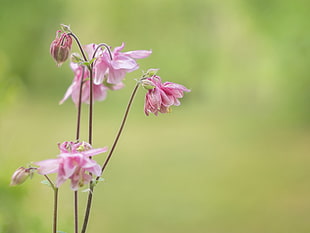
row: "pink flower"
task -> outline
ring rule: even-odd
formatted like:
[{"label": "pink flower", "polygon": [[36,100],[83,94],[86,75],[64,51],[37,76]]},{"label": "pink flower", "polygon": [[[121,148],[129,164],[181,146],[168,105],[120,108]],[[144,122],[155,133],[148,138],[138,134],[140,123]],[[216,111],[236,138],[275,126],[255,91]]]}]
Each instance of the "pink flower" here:
[{"label": "pink flower", "polygon": [[[74,72],[75,76],[72,83],[67,90],[63,98],[60,102],[61,105],[64,101],[65,101],[71,96],[72,99],[76,106],[77,104],[78,106],[80,91],[80,86],[81,80],[83,77],[82,95],[81,102],[84,103],[82,102],[89,104],[90,100],[90,89],[89,72],[87,68],[79,65],[75,63],[71,63],[71,67]],[[101,101],[105,99],[107,94],[108,87],[107,87],[102,84],[96,85],[94,83],[93,88],[93,100],[96,101]]]},{"label": "pink flower", "polygon": [[153,76],[143,80],[141,82],[147,86],[148,91],[146,95],[145,100],[144,111],[147,116],[151,113],[158,115],[158,112],[166,113],[170,112],[170,106],[174,105],[179,107],[180,103],[178,99],[183,97],[183,92],[189,92],[191,91],[182,85],[170,82],[162,83],[160,76],[153,75]]},{"label": "pink flower", "polygon": [[96,177],[101,175],[101,166],[89,157],[108,151],[106,147],[104,148],[92,149],[91,145],[85,142],[78,143],[70,142],[65,142],[59,145],[60,153],[56,159],[50,159],[33,163],[39,167],[37,170],[39,174],[44,175],[52,173],[57,173],[56,187],[58,187],[62,184],[68,179],[72,180],[71,181],[71,187],[74,191],[91,181],[92,177],[89,173],[93,173]]},{"label": "pink flower", "polygon": [[56,37],[54,41],[51,44],[50,48],[50,52],[52,56],[56,62],[58,66],[61,66],[67,59],[71,49],[72,43],[72,38],[66,33],[62,33],[59,29],[56,33]]},{"label": "pink flower", "polygon": [[119,52],[124,48],[125,44],[123,42],[120,47],[116,47],[112,53],[111,52],[112,60],[109,53],[106,49],[97,56],[98,57],[94,64],[94,83],[97,84],[102,83],[106,79],[107,84],[117,84],[121,82],[125,77],[126,73],[131,72],[139,68],[139,66],[135,60],[145,58],[149,56],[153,52],[146,50],[140,50],[125,52]]}]

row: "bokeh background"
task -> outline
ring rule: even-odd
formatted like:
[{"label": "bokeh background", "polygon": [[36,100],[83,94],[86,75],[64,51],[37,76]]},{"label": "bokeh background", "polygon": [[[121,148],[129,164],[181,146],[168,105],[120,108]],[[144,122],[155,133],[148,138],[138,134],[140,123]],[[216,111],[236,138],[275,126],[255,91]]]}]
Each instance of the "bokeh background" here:
[{"label": "bokeh background", "polygon": [[[94,204],[89,225],[89,232],[130,233],[277,233],[310,233],[309,217],[310,213],[310,172],[309,168],[310,130],[310,17],[310,2],[306,0],[233,0],[229,1],[205,0],[112,0],[67,1],[17,0],[0,0],[0,233],[28,233],[51,232],[52,208],[52,191],[40,183],[43,177],[37,176],[18,187],[9,187],[10,178],[15,169],[31,162],[54,157],[58,152],[57,143],[66,140],[73,140],[75,135],[75,107],[71,101],[57,105],[74,76],[67,63],[58,69],[49,54],[49,46],[60,23],[69,24],[83,44],[104,42],[114,47],[126,42],[125,51],[141,49],[153,49],[151,57],[139,61],[141,70],[129,74],[125,80],[126,88],[115,92],[109,92],[106,101],[95,104],[94,147],[111,146],[131,91],[142,71],[151,68],[160,68],[159,74],[163,80],[180,83],[193,90],[182,99],[182,106],[173,108],[173,113],[146,117],[143,112],[144,89],[139,91],[118,147],[104,177],[106,181],[95,188]],[[61,198],[59,229],[68,233],[73,231],[72,193],[67,184],[60,191]],[[82,213],[86,194],[81,192],[80,196]],[[87,140],[87,128],[83,126],[82,131],[83,139]],[[82,117],[83,124],[87,125],[87,112]],[[104,155],[95,157],[101,164],[104,160]],[[75,44],[72,50],[77,51]]]}]

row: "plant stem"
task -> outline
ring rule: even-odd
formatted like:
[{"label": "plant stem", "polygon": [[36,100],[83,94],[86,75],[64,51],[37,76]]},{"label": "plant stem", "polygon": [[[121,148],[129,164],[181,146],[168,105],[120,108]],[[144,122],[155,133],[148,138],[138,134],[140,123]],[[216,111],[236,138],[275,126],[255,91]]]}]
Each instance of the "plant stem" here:
[{"label": "plant stem", "polygon": [[112,53],[109,46],[107,44],[103,43],[99,44],[93,54],[92,59],[96,57],[95,56],[97,52],[100,48],[104,46],[107,50],[109,54],[111,61],[113,59],[112,54]]},{"label": "plant stem", "polygon": [[58,204],[58,188],[56,187],[55,186],[53,182],[51,181],[47,175],[44,175],[47,180],[50,184],[54,192],[54,204],[53,221],[53,233],[56,233],[57,231],[57,220]]},{"label": "plant stem", "polygon": [[89,69],[90,76],[89,74],[90,82],[90,91],[89,96],[90,94],[89,105],[90,105],[89,108],[89,144],[93,145],[92,144],[92,133],[93,117],[93,103],[94,105],[93,100],[93,75],[92,68]]},{"label": "plant stem", "polygon": [[81,233],[85,233],[86,231],[86,230],[88,223],[91,207],[93,195],[93,191],[94,187],[91,181],[90,186],[90,190],[88,196],[87,205],[85,213],[84,220],[82,228]]},{"label": "plant stem", "polygon": [[[120,137],[127,119],[128,115],[130,109],[134,98],[138,89],[140,83],[138,81],[132,93],[129,101],[120,127],[113,144],[111,149],[102,167],[101,172],[102,170],[101,175],[102,175],[112,155]],[[99,180],[100,177],[99,176],[95,179],[98,180]]]},{"label": "plant stem", "polygon": [[57,222],[58,206],[58,188],[54,188],[54,207],[53,222],[53,233],[57,233]]},{"label": "plant stem", "polygon": [[75,231],[73,232],[78,233],[78,192],[76,191],[74,191],[74,223],[75,229],[74,227]]},{"label": "plant stem", "polygon": [[82,103],[81,99],[82,101],[82,89],[83,85],[84,81],[83,83],[85,68],[83,65],[82,70],[82,75],[80,83],[79,96],[78,104],[77,119],[77,124],[76,137],[76,141],[79,141],[80,133],[80,125],[81,115]]},{"label": "plant stem", "polygon": [[[113,153],[119,139],[123,130],[124,126],[128,116],[129,111],[132,105],[132,103],[138,89],[140,83],[138,82],[135,87],[132,93],[129,101],[120,127],[109,154],[103,165],[102,170],[102,174],[106,167]],[[85,233],[86,231],[87,226],[89,218],[90,211],[92,203],[93,194],[94,186],[92,182],[90,184],[90,189],[88,197],[87,205],[84,218],[83,226],[81,232],[81,233]],[[96,176],[96,181],[98,181],[100,177],[99,175],[97,178]]]},{"label": "plant stem", "polygon": [[68,33],[68,35],[71,35],[75,40],[80,50],[85,61],[89,61],[88,60],[85,54],[80,42],[78,38],[75,34],[71,32],[72,33]]}]

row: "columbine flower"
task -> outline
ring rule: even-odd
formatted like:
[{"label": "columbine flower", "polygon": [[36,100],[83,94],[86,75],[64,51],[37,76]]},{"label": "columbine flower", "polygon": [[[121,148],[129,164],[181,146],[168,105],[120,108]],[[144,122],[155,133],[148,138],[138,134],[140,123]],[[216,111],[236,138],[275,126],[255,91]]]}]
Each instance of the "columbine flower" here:
[{"label": "columbine flower", "polygon": [[106,49],[97,56],[98,57],[94,64],[94,83],[97,84],[102,83],[106,79],[107,84],[119,84],[125,77],[126,73],[131,72],[139,68],[139,66],[135,60],[145,58],[149,56],[153,52],[146,50],[140,50],[125,52],[121,52],[125,45],[123,42],[120,47],[116,47],[111,54],[112,61],[110,55]]},{"label": "columbine flower", "polygon": [[89,157],[108,151],[106,147],[104,148],[92,149],[91,145],[85,142],[78,143],[70,142],[65,142],[58,145],[61,153],[58,156],[58,158],[41,161],[34,163],[35,165],[39,166],[37,170],[39,174],[44,175],[52,173],[57,173],[56,187],[58,187],[62,184],[68,179],[72,180],[71,181],[71,188],[75,190],[90,182],[92,178],[89,172],[96,176],[101,176],[101,166]]},{"label": "columbine flower", "polygon": [[[60,104],[61,104],[71,96],[72,100],[77,106],[79,101],[80,89],[81,80],[83,77],[82,91],[81,96],[82,94],[81,102],[88,103],[89,105],[90,99],[90,87],[89,72],[87,68],[79,65],[75,63],[71,63],[71,67],[74,72],[75,76],[72,83],[67,90],[63,98],[60,102]],[[94,83],[93,88],[93,100],[96,101],[101,101],[105,99],[106,98],[107,90],[110,89],[102,84],[96,85]]]},{"label": "columbine flower", "polygon": [[51,44],[50,48],[50,52],[52,56],[56,62],[58,66],[61,66],[67,59],[69,55],[71,49],[72,43],[72,39],[68,34],[58,30],[56,33],[56,37],[54,41]]},{"label": "columbine flower", "polygon": [[[79,100],[81,79],[83,78],[82,96],[81,101],[82,102],[89,104],[90,100],[90,83],[89,76],[90,74],[88,69],[72,61],[70,65],[75,75],[72,83],[67,90],[63,98],[60,102],[61,105],[65,101],[71,96],[74,103],[77,105]],[[103,101],[106,97],[108,90],[116,90],[120,89],[124,86],[122,82],[115,84],[109,84],[105,82],[103,85],[103,83],[93,84],[93,101]],[[96,44],[90,44],[83,47],[87,55],[89,60],[91,60],[97,46]],[[96,52],[97,56],[102,55],[103,51],[100,49]],[[78,60],[75,54],[73,54],[73,60]]]},{"label": "columbine flower", "polygon": [[182,85],[170,82],[162,83],[159,76],[154,75],[154,76],[141,80],[142,85],[149,87],[146,89],[148,90],[145,99],[144,111],[147,116],[151,113],[158,115],[158,112],[165,113],[170,112],[170,106],[174,105],[176,106],[180,105],[180,101],[178,99],[183,97],[183,92],[189,92],[191,91]]}]

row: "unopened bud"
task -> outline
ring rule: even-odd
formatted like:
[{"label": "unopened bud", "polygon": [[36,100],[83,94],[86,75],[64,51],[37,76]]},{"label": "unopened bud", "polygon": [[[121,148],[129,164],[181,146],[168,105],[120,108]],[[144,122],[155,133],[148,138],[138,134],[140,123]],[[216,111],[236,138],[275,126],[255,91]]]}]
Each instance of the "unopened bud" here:
[{"label": "unopened bud", "polygon": [[15,186],[23,183],[28,177],[32,175],[33,171],[31,171],[35,168],[27,168],[21,167],[17,169],[12,176],[10,185],[13,186]]},{"label": "unopened bud", "polygon": [[148,69],[144,75],[144,77],[151,77],[155,75],[157,74],[155,73],[157,73],[159,69],[150,68],[152,69]]},{"label": "unopened bud", "polygon": [[66,33],[72,33],[71,28],[70,30],[70,26],[63,24],[60,25],[62,30]]},{"label": "unopened bud", "polygon": [[150,90],[155,88],[155,84],[150,80],[146,79],[142,79],[141,82],[142,86],[147,90]]},{"label": "unopened bud", "polygon": [[50,52],[53,58],[56,62],[58,66],[61,66],[67,59],[69,55],[71,48],[72,44],[72,40],[71,36],[64,32],[58,31],[57,30],[55,40],[52,42],[50,48]]}]

